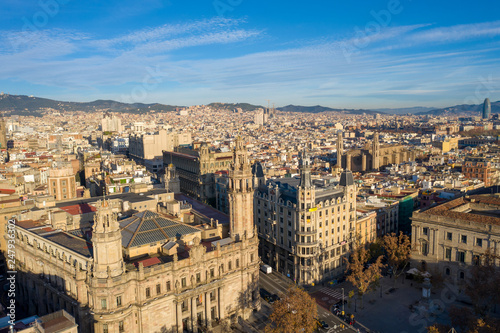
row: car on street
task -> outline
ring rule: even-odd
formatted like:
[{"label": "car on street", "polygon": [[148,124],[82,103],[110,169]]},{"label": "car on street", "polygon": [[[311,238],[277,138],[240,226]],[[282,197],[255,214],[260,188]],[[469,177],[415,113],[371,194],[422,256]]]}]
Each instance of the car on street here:
[{"label": "car on street", "polygon": [[328,323],[327,323],[323,320],[318,320],[317,318],[317,323],[320,328],[328,329],[329,327]]},{"label": "car on street", "polygon": [[341,308],[343,303],[344,305],[347,304],[347,300],[344,299],[342,302],[342,300],[338,300],[334,305],[334,307]]},{"label": "car on street", "polygon": [[259,293],[260,291],[260,295],[264,300],[266,297],[270,297],[272,294],[263,288],[260,288]]},{"label": "car on street", "polygon": [[280,299],[280,297],[278,295],[274,294],[272,295],[271,296],[272,302],[274,303],[275,301],[279,301]]}]

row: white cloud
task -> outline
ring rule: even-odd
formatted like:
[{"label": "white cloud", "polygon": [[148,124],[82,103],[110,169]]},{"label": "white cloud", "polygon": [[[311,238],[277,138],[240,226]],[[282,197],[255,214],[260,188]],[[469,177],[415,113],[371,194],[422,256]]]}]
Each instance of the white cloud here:
[{"label": "white cloud", "polygon": [[[212,59],[195,49],[189,59],[177,60],[172,59],[172,51],[209,45],[237,44],[264,35],[263,31],[241,28],[244,21],[219,18],[144,29],[110,39],[97,39],[73,32],[55,31],[36,32],[29,36],[11,32],[3,35],[3,39],[17,42],[33,39],[33,43],[23,43],[21,48],[0,45],[0,62],[7,65],[0,67],[0,77],[26,81],[32,83],[66,88],[109,91],[109,86],[115,91],[127,83],[140,84],[148,75],[148,68],[160,68],[163,84],[150,93],[148,98],[164,96],[181,99],[173,104],[189,104],[190,95],[194,104],[230,96],[236,98],[274,98],[278,104],[310,99],[316,104],[331,100],[330,105],[342,102],[345,107],[359,103],[361,99],[400,99],[420,101],[427,98],[434,104],[438,96],[451,95],[461,96],[473,89],[479,76],[489,74],[500,77],[500,69],[495,65],[498,61],[498,45],[485,45],[480,38],[499,35],[500,21],[443,28],[430,28],[425,24],[385,28],[368,38],[367,43],[360,43],[359,36],[349,36],[343,40],[321,41],[302,46],[278,50],[259,44],[260,49],[243,55]],[[476,43],[476,47],[455,45],[451,42],[465,39]],[[352,59],[347,60],[343,49],[347,45],[355,46]],[[428,42],[444,44],[441,49],[417,47]],[[175,86],[175,90],[165,88],[168,83]]]}]

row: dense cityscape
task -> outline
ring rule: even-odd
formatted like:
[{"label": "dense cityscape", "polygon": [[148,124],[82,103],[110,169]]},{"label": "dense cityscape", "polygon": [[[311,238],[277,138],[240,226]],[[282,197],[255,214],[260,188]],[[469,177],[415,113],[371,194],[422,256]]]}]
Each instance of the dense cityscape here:
[{"label": "dense cityscape", "polygon": [[25,8],[11,1],[0,6],[7,14],[0,31],[0,158],[0,333],[174,333],[195,332],[296,333],[500,333],[500,84],[498,71],[500,24],[493,8],[457,8],[443,15],[450,8],[437,4],[433,10],[411,1],[376,1],[372,4],[286,5],[227,0],[193,4],[157,1],[84,4],[62,0],[44,0]]}]

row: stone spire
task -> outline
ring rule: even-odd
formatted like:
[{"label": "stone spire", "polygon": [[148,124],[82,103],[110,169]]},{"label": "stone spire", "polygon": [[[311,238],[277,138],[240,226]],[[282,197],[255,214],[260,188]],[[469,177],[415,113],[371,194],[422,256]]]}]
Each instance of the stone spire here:
[{"label": "stone spire", "polygon": [[233,162],[229,174],[229,181],[228,192],[230,211],[230,236],[237,241],[242,240],[246,234],[246,238],[252,238],[254,234],[253,203],[253,198],[254,192],[252,178],[252,172],[248,157],[247,151],[242,139],[238,136],[233,154]]}]

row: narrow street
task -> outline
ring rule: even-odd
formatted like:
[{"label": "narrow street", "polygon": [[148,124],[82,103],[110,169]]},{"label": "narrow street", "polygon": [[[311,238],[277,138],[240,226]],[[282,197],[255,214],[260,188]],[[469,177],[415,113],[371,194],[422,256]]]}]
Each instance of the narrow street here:
[{"label": "narrow street", "polygon": [[[281,297],[285,295],[289,287],[293,285],[291,281],[286,278],[275,272],[270,274],[266,274],[260,271],[260,278],[259,282],[260,288],[262,288],[273,294],[276,294]],[[357,332],[346,325],[338,318],[334,315],[328,310],[318,305],[318,319],[323,320],[329,325],[328,329],[319,328],[319,332],[337,333],[340,332]],[[263,299],[262,304],[268,304]]]}]

